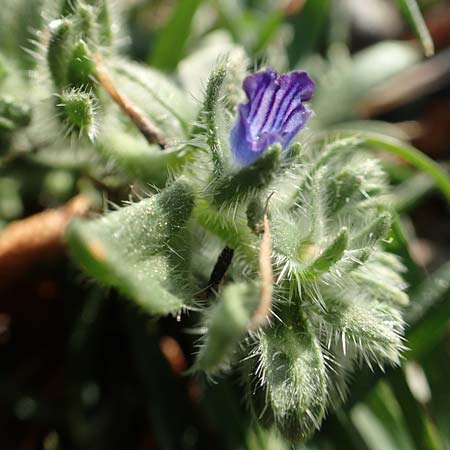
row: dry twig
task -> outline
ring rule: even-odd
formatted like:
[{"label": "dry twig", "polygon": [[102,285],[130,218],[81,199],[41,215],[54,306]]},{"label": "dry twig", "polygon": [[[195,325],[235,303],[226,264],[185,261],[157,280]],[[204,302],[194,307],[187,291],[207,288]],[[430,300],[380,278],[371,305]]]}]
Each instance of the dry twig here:
[{"label": "dry twig", "polygon": [[58,253],[64,249],[64,232],[67,225],[72,218],[85,215],[92,207],[91,202],[84,196],[78,195],[62,207],[55,209],[50,209],[10,224],[0,233],[0,286],[14,280],[34,262]]},{"label": "dry twig", "polygon": [[263,218],[263,229],[259,255],[259,265],[260,281],[261,285],[260,290],[260,299],[258,307],[253,317],[252,321],[251,328],[255,329],[264,324],[267,319],[272,307],[273,283],[273,275],[271,258],[272,248],[272,244],[268,217],[267,213],[269,201],[274,193],[271,193],[266,202]]},{"label": "dry twig", "polygon": [[98,53],[94,56],[97,72],[97,79],[101,85],[110,96],[129,117],[150,144],[157,144],[163,149],[167,147],[167,141],[162,131],[135,105],[127,98],[120,93],[102,61],[101,57]]}]

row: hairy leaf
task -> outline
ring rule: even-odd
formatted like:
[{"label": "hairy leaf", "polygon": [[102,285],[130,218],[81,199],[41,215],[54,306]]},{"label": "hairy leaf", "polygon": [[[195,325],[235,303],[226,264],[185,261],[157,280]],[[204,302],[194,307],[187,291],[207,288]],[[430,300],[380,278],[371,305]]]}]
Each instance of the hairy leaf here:
[{"label": "hairy leaf", "polygon": [[187,272],[189,265],[188,240],[186,225],[192,211],[193,197],[190,186],[185,181],[179,181],[160,193],[146,200],[111,213],[94,221],[77,220],[70,225],[67,234],[67,240],[73,257],[89,274],[105,284],[116,287],[147,311],[154,314],[164,314],[173,313],[188,305],[191,300],[192,290]]}]

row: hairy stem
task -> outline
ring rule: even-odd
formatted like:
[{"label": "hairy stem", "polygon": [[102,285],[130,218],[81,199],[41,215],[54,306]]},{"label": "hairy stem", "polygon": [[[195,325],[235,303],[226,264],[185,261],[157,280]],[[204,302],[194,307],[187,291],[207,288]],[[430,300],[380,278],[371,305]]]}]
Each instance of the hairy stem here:
[{"label": "hairy stem", "polygon": [[222,250],[212,271],[208,285],[206,293],[207,298],[211,297],[211,295],[217,291],[232,261],[234,253],[234,250],[227,246]]}]

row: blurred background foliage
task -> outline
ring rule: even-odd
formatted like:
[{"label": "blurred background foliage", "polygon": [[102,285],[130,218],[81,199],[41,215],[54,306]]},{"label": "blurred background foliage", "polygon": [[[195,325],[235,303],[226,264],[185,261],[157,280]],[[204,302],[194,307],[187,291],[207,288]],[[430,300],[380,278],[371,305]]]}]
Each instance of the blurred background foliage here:
[{"label": "blurred background foliage", "polygon": [[[180,87],[179,106],[195,119],[190,105],[199,101],[209,73],[219,57],[242,45],[256,68],[263,63],[281,71],[306,68],[319,85],[312,104],[315,114],[309,129],[320,134],[361,131],[376,148],[394,187],[393,201],[398,215],[385,248],[403,258],[411,303],[406,312],[408,341],[402,368],[379,371],[362,370],[353,376],[348,404],[329,418],[306,449],[341,450],[427,450],[450,449],[450,232],[448,171],[450,156],[450,2],[439,0],[285,0],[114,0],[114,26],[119,52],[156,70],[167,74]],[[210,381],[182,375],[190,365],[195,336],[188,333],[196,324],[193,317],[150,319],[120,299],[119,293],[101,288],[84,278],[62,251],[54,251],[21,267],[0,262],[0,440],[1,449],[142,449],[288,449],[280,438],[251,424],[233,376]],[[94,158],[86,145],[62,137],[50,145],[45,142],[42,122],[32,117],[32,101],[45,88],[33,78],[40,61],[33,43],[47,18],[46,0],[2,0],[0,11],[0,230],[12,222],[64,204],[79,192],[90,196],[103,208],[146,193],[148,179],[155,185],[164,185],[167,165],[176,164],[176,156],[149,152],[147,165],[142,167],[137,138],[131,138],[137,156],[122,153],[124,134],[117,130],[100,139],[98,155]],[[135,93],[137,82],[123,75],[118,84],[132,96],[150,95],[147,108],[155,108],[155,91],[164,101],[164,82],[154,78],[154,86]],[[166,124],[182,139],[183,122]],[[117,61],[117,77],[124,63]],[[192,94],[186,99],[181,86]]]}]

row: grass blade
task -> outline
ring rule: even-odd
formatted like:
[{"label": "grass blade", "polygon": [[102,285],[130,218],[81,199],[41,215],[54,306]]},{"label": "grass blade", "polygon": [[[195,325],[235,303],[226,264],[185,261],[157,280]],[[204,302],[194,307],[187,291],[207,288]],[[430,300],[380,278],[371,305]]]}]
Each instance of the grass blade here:
[{"label": "grass blade", "polygon": [[407,314],[407,320],[411,325],[408,335],[408,346],[410,349],[406,356],[408,359],[417,358],[423,355],[433,347],[444,335],[449,328],[450,314],[450,262],[448,262],[435,272],[430,279],[423,283],[412,298],[411,307]]},{"label": "grass blade", "polygon": [[370,133],[361,135],[365,143],[372,147],[380,148],[384,150],[397,155],[409,163],[431,176],[442,193],[450,205],[450,176],[441,168],[439,164],[434,161],[419,150],[412,146],[404,143],[394,138],[384,136],[374,133]]},{"label": "grass blade", "polygon": [[385,249],[391,253],[395,254],[401,257],[402,263],[406,266],[407,270],[403,275],[404,279],[408,284],[408,293],[418,287],[425,277],[425,272],[414,260],[411,254],[407,236],[399,216],[394,213],[391,230],[388,242],[385,243]]},{"label": "grass blade", "polygon": [[266,20],[261,24],[255,46],[254,45],[253,52],[256,54],[263,51],[270,42],[273,37],[283,22],[284,16],[284,12],[282,9],[278,9],[269,14]]},{"label": "grass blade", "polygon": [[297,63],[301,58],[306,56],[315,49],[320,38],[329,13],[330,4],[330,0],[316,0],[314,1],[307,1],[299,14],[293,19],[294,35],[292,43],[288,50],[291,66],[295,67]]},{"label": "grass blade", "polygon": [[394,394],[402,411],[409,433],[417,448],[421,450],[440,450],[442,447],[434,425],[418,403],[411,392],[402,370],[397,370],[389,379]]},{"label": "grass blade", "polygon": [[435,185],[432,179],[424,173],[421,172],[414,175],[395,188],[394,195],[394,206],[397,212],[401,214],[410,212],[435,191]]},{"label": "grass blade", "polygon": [[434,44],[419,7],[416,0],[396,0],[398,7],[403,14],[405,18],[412,27],[415,33],[420,40],[425,56],[429,57],[434,54]]},{"label": "grass blade", "polygon": [[174,69],[181,58],[182,58],[185,45],[190,33],[192,21],[196,11],[202,0],[183,0],[177,2],[173,12],[167,24],[163,29],[158,38],[155,47],[148,60],[149,64],[163,70],[170,71]]}]

